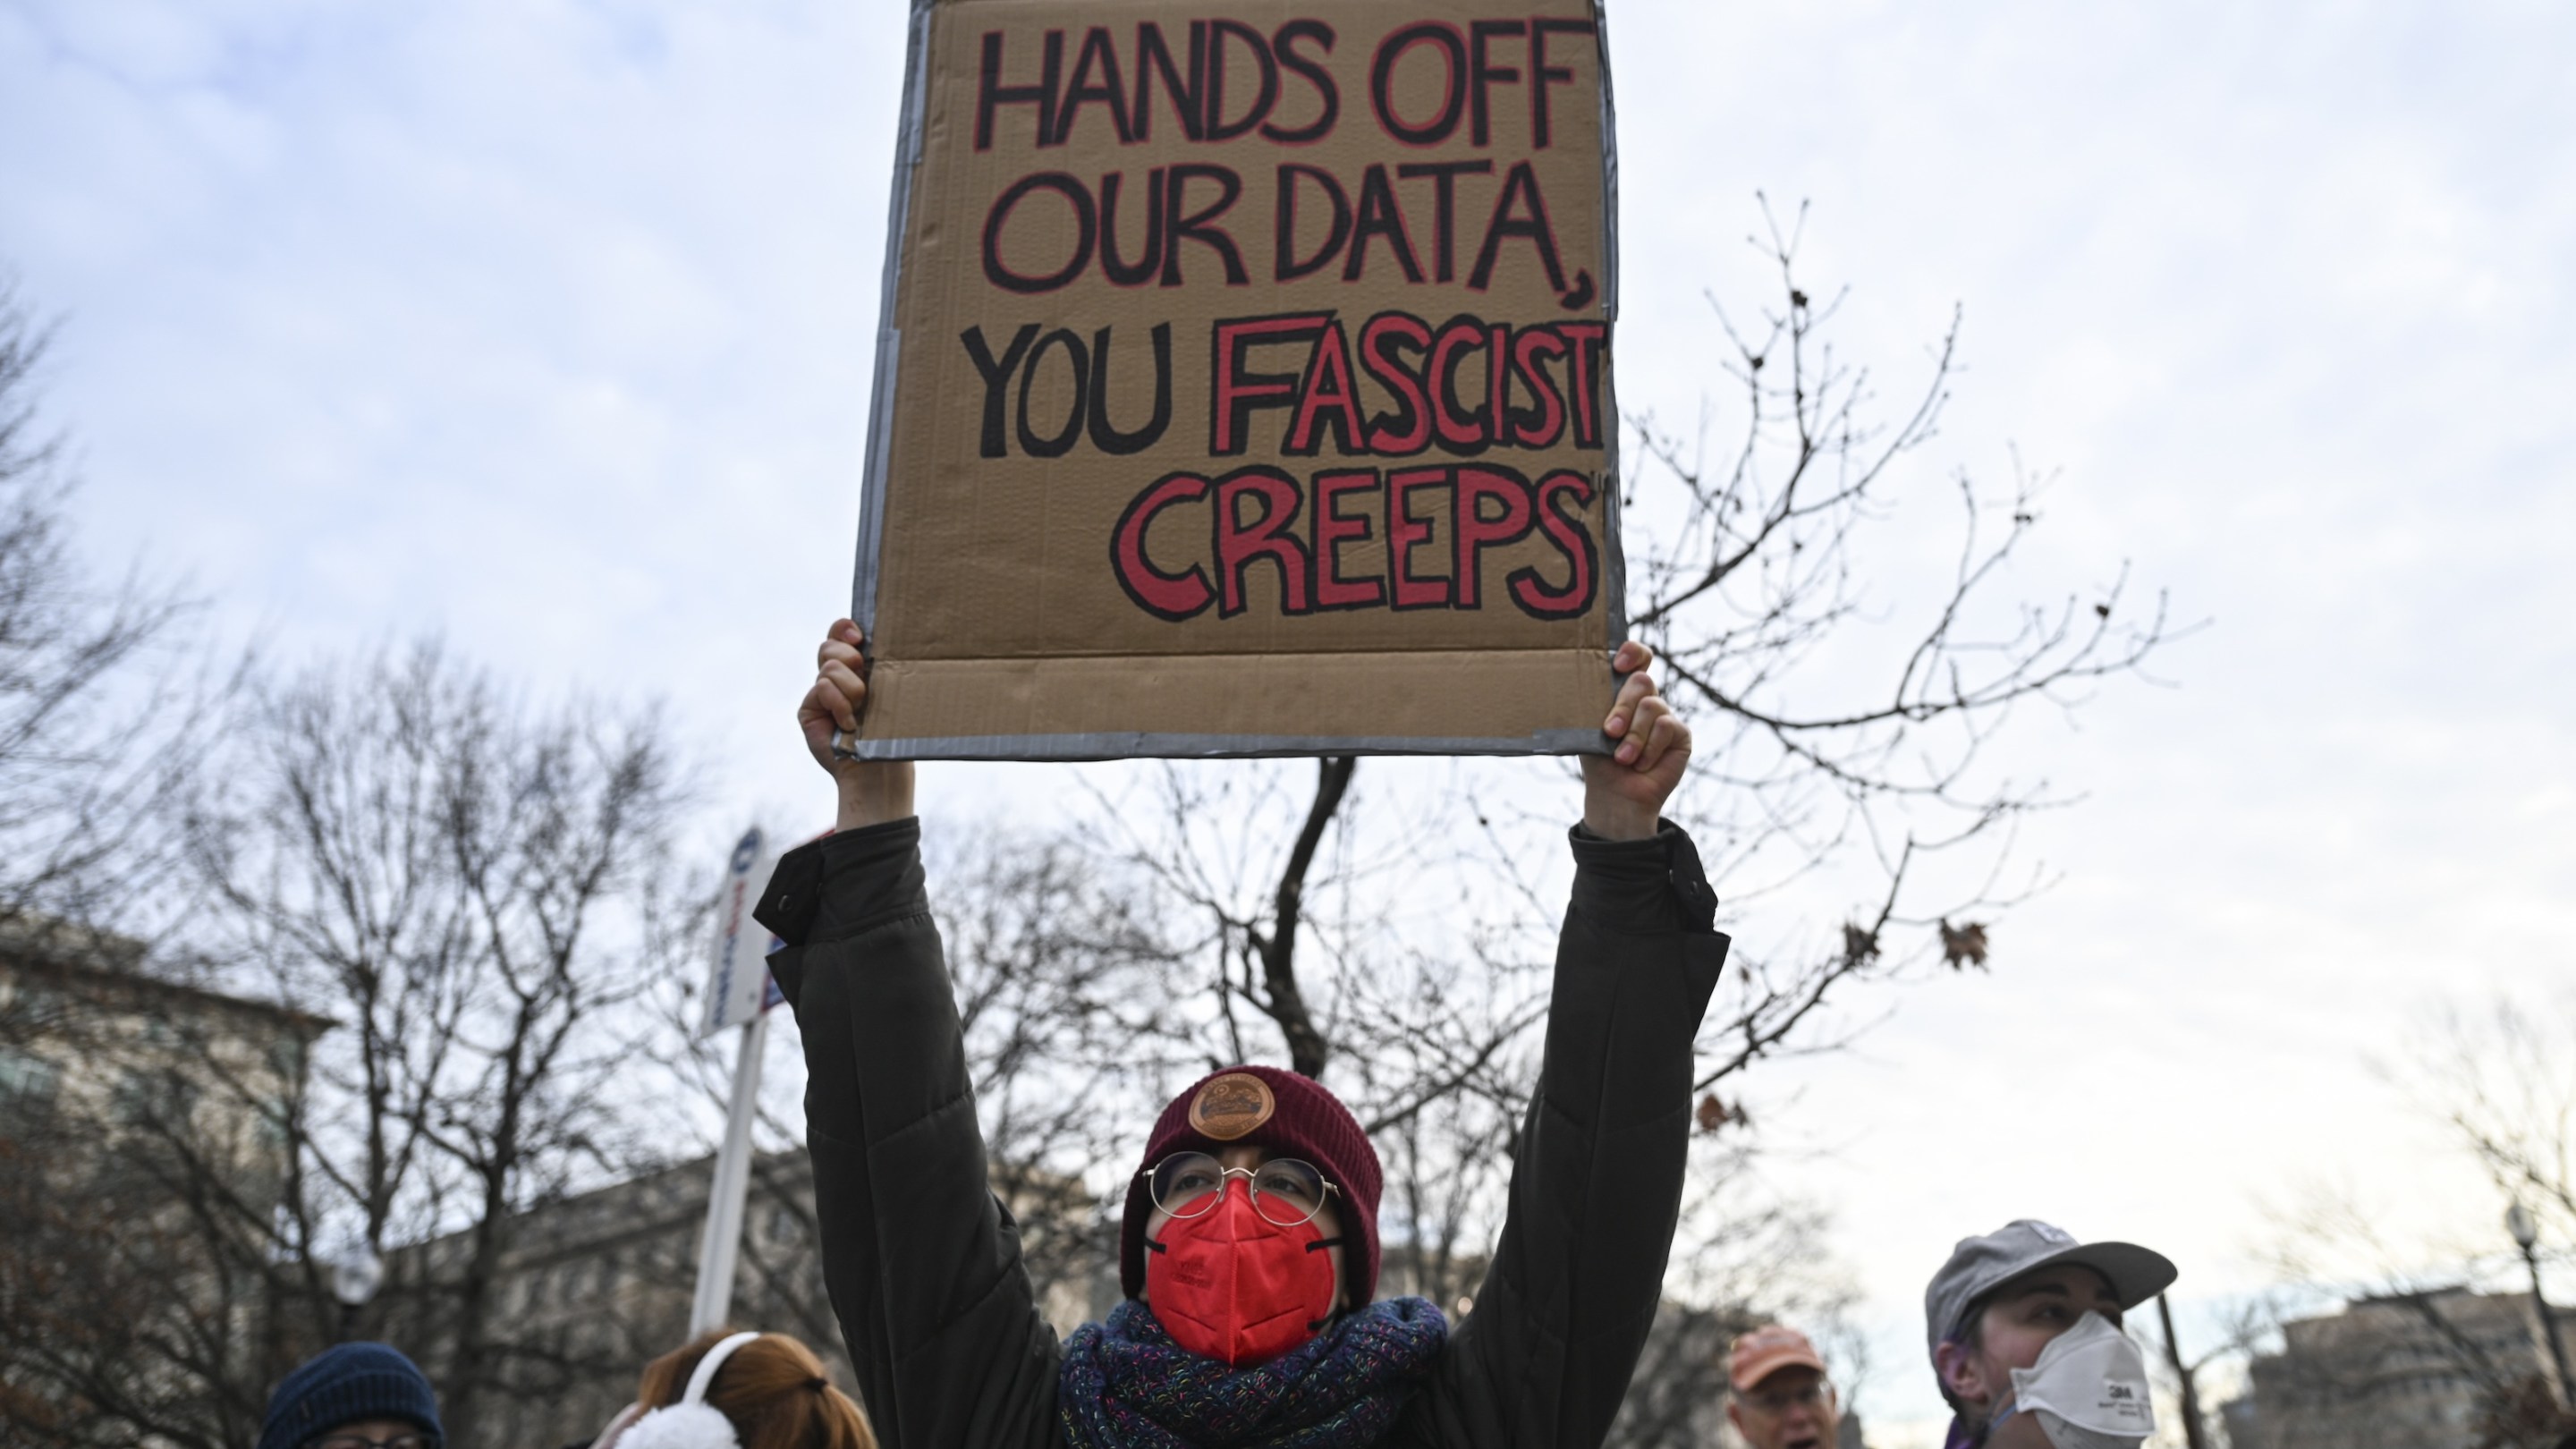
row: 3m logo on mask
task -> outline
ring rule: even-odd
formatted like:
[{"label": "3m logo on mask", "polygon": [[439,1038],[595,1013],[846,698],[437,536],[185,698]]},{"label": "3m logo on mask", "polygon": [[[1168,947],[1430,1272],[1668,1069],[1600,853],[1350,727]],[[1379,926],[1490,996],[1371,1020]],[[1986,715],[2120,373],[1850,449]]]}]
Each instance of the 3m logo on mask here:
[{"label": "3m logo on mask", "polygon": [[2087,1312],[2070,1329],[2048,1342],[2031,1369],[2012,1369],[2013,1403],[2008,1413],[2031,1412],[2054,1449],[2135,1449],[2155,1430],[2144,1357],[2137,1344],[2099,1313]]}]

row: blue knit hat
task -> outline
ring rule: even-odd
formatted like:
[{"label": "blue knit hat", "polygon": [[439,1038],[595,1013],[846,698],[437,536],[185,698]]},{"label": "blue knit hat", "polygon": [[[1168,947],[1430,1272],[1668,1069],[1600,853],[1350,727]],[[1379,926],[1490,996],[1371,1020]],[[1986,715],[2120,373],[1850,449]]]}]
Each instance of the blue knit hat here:
[{"label": "blue knit hat", "polygon": [[278,1385],[270,1400],[257,1449],[298,1449],[309,1441],[342,1426],[371,1419],[396,1419],[443,1438],[434,1392],[426,1376],[406,1355],[384,1343],[354,1342],[336,1346],[296,1368]]}]

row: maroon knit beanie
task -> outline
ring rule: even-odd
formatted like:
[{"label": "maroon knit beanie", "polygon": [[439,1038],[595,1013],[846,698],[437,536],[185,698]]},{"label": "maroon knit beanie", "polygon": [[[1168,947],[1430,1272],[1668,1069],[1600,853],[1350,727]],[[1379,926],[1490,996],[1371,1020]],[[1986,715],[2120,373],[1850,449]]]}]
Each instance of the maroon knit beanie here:
[{"label": "maroon knit beanie", "polygon": [[1150,1136],[1138,1176],[1131,1181],[1122,1224],[1121,1283],[1126,1297],[1138,1297],[1144,1285],[1145,1229],[1154,1209],[1147,1177],[1152,1167],[1174,1153],[1193,1150],[1215,1155],[1231,1146],[1252,1145],[1311,1162],[1340,1190],[1333,1200],[1345,1239],[1343,1256],[1354,1303],[1363,1306],[1374,1299],[1379,1263],[1377,1214],[1382,1185],[1380,1161],[1364,1132],[1345,1106],[1321,1084],[1292,1071],[1260,1066],[1236,1066],[1209,1075],[1182,1092],[1161,1113]]}]

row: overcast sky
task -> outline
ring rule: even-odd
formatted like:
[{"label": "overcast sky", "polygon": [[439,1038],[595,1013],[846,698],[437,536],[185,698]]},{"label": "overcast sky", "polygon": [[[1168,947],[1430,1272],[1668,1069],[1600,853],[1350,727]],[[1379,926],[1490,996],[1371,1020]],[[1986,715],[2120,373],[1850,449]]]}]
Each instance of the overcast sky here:
[{"label": "overcast sky", "polygon": [[[1781,1068],[1758,1091],[1794,1108],[1783,1181],[1831,1200],[1877,1353],[1864,1401],[1883,1449],[1925,1443],[1939,1412],[1920,1362],[1919,1287],[1955,1238],[2024,1214],[2153,1244],[2180,1261],[2187,1322],[2262,1282],[2263,1203],[2343,1182],[2408,1232],[2488,1246],[2502,1202],[2363,1066],[2444,996],[2563,981],[2576,957],[2576,494],[2565,481],[2576,447],[2576,14],[2551,3],[2062,5],[1620,0],[1611,7],[1624,203],[1623,406],[1688,413],[1706,376],[1704,288],[1753,302],[1754,193],[1812,202],[1812,274],[1854,287],[1846,344],[1901,371],[1963,302],[1969,371],[1929,467],[2060,469],[2034,581],[2103,580],[2125,561],[2210,627],[2161,661],[2171,688],[2108,688],[2074,728],[2040,719],[2011,745],[2087,801],[2026,834],[2063,883],[1998,927],[1995,972],[1907,991],[1860,1052]],[[33,302],[64,317],[51,398],[84,457],[83,520],[99,558],[187,573],[218,602],[212,632],[302,650],[433,630],[520,678],[659,691],[739,812],[828,807],[778,722],[847,587],[901,34],[891,0],[753,3],[0,0],[0,254]],[[938,799],[1046,790],[1042,771],[932,774]]]}]

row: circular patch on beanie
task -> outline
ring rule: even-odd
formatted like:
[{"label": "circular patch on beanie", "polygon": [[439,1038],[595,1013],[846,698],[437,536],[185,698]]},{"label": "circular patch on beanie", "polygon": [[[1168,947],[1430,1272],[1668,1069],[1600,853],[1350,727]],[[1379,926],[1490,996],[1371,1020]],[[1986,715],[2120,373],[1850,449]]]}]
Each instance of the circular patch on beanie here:
[{"label": "circular patch on beanie", "polygon": [[1192,1127],[1202,1135],[1220,1141],[1232,1141],[1248,1134],[1273,1117],[1276,1103],[1271,1088],[1261,1078],[1243,1073],[1231,1073],[1214,1078],[1202,1087],[1193,1100],[1188,1115]]}]

